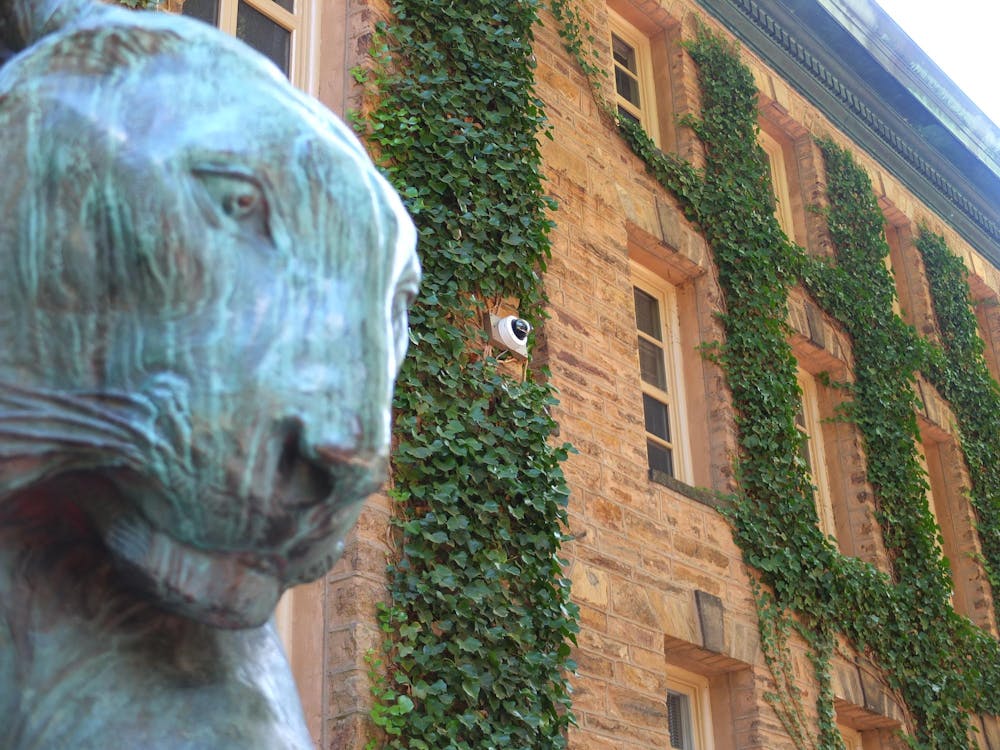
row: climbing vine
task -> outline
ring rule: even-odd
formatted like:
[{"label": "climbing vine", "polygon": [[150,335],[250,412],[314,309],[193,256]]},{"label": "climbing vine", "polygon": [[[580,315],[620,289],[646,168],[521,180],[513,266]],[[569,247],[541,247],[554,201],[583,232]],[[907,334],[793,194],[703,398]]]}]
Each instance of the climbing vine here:
[{"label": "climbing vine", "polygon": [[[1000,711],[997,643],[949,606],[949,578],[926,501],[926,483],[917,460],[912,382],[923,371],[954,407],[969,468],[987,572],[994,583],[1000,570],[996,530],[1000,520],[999,393],[983,364],[960,267],[933,236],[923,232],[919,244],[931,278],[944,347],[930,346],[894,314],[882,220],[866,174],[833,142],[820,141],[828,179],[826,220],[836,257],[832,262],[812,258],[788,240],[776,222],[767,161],[757,142],[757,105],[754,81],[733,46],[704,30],[687,47],[698,68],[703,111],[684,120],[705,147],[705,163],[700,169],[659,150],[632,120],[618,120],[620,134],[706,237],[718,269],[725,340],[716,351],[731,390],[739,435],[739,497],[730,513],[734,537],[768,589],[757,592],[763,644],[778,688],[770,699],[798,745],[832,750],[841,746],[834,719],[830,662],[838,633],[879,664],[913,716],[912,748],[957,748],[969,745],[969,713]],[[373,659],[378,704],[372,714],[389,747],[561,747],[571,717],[564,676],[577,623],[559,561],[567,491],[559,466],[567,448],[552,445],[551,393],[542,373],[513,378],[483,334],[482,315],[514,303],[522,316],[541,322],[546,299],[537,279],[548,255],[549,203],[543,195],[536,138],[547,126],[533,90],[532,37],[538,2],[455,4],[424,0],[393,0],[392,21],[379,30],[376,68],[365,77],[375,102],[363,126],[418,223],[425,272],[424,291],[412,314],[411,353],[400,379],[394,473],[401,557],[392,567],[391,602],[380,613],[391,669]],[[876,511],[891,562],[890,575],[837,551],[821,533],[795,421],[799,395],[786,323],[788,290],[803,285],[852,338],[855,364],[846,413],[862,434]],[[601,68],[586,25],[568,0],[551,2],[565,44],[599,95]],[[809,646],[819,688],[814,732],[788,667],[787,637],[794,628]]]},{"label": "climbing vine", "polygon": [[[676,196],[686,216],[699,225],[713,254],[725,300],[725,339],[717,353],[730,387],[739,434],[737,465],[740,495],[730,515],[735,541],[772,592],[757,595],[762,643],[778,689],[769,697],[798,747],[841,748],[834,722],[830,661],[837,632],[876,661],[913,716],[913,735],[906,738],[913,748],[958,748],[970,745],[969,712],[995,713],[1000,679],[997,642],[949,607],[950,582],[926,499],[927,485],[916,456],[917,429],[912,386],[917,370],[935,371],[981,397],[998,394],[983,367],[958,354],[970,334],[958,333],[946,359],[893,313],[894,286],[883,261],[888,252],[882,221],[868,177],[846,152],[827,140],[819,142],[828,177],[827,224],[837,257],[831,262],[810,257],[783,235],[774,216],[769,171],[758,142],[756,86],[734,47],[704,30],[686,47],[697,65],[702,97],[701,116],[683,119],[705,147],[705,165],[700,170],[659,149],[631,119],[618,118],[619,132],[660,184]],[[801,283],[851,335],[855,364],[845,416],[857,424],[866,448],[868,478],[875,492],[875,508],[892,565],[892,576],[837,551],[820,533],[794,420],[799,396],[786,324],[788,290]],[[809,732],[798,691],[788,671],[787,636],[793,626],[809,645],[819,688],[816,733]],[[986,508],[994,505],[992,484],[1000,456],[985,446],[969,465]],[[586,71],[593,59],[573,27],[563,27],[566,47]],[[992,423],[974,427],[962,422],[963,445],[972,445],[974,432],[984,443],[1000,434]],[[989,534],[990,513],[981,510],[980,531]],[[935,295],[967,300],[967,288],[960,296],[946,290]],[[558,15],[575,18],[565,7]]]},{"label": "climbing vine", "polygon": [[[926,371],[931,382],[949,402],[959,422],[961,443],[972,481],[971,503],[976,510],[984,567],[995,595],[1000,591],[1000,392],[986,365],[983,354],[984,348],[970,304],[967,270],[960,259],[949,251],[942,237],[922,228],[915,243],[924,261],[942,344],[942,355],[931,362]],[[1000,622],[1000,601],[994,599],[994,610]]]},{"label": "climbing vine", "polygon": [[531,1],[444,3],[431,0],[393,0],[390,21],[377,31],[374,69],[359,72],[374,102],[361,124],[417,223],[424,276],[421,295],[411,312],[410,350],[398,382],[393,476],[400,558],[391,566],[390,601],[380,612],[389,669],[373,657],[377,703],[373,716],[390,748],[556,748],[565,746],[565,728],[572,722],[565,673],[578,624],[559,556],[568,492],[560,467],[568,448],[551,443],[555,425],[548,412],[555,402],[544,373],[518,367],[492,348],[484,331],[483,317],[509,303],[536,326],[543,321],[546,300],[538,278],[549,254],[550,204],[542,192],[537,135],[547,131],[543,111],[533,92],[532,36],[539,6]]},{"label": "climbing vine", "polygon": [[857,643],[868,642],[892,685],[900,691],[916,722],[916,740],[929,747],[965,747],[969,737],[968,711],[986,695],[976,693],[976,676],[961,653],[964,648],[982,653],[984,645],[995,651],[995,646],[966,619],[956,615],[950,604],[951,583],[948,565],[941,555],[936,524],[926,501],[928,488],[915,451],[919,438],[913,380],[933,355],[930,346],[893,313],[894,285],[884,261],[889,251],[884,232],[884,220],[867,175],[854,162],[849,153],[827,141],[819,141],[827,172],[829,208],[826,223],[837,254],[835,266],[814,260],[806,274],[807,283],[826,308],[851,336],[854,361],[851,414],[864,439],[868,478],[875,492],[875,510],[892,566],[892,585],[886,588],[889,606],[882,614],[875,629],[843,612],[841,628]]}]

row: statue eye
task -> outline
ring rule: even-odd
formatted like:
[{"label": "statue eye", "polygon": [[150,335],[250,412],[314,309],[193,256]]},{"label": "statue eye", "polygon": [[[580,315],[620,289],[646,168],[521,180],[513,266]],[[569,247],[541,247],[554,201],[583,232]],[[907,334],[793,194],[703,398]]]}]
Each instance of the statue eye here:
[{"label": "statue eye", "polygon": [[195,168],[193,173],[203,188],[203,193],[220,220],[220,225],[229,223],[242,232],[269,236],[268,215],[268,205],[261,186],[251,176],[212,168]]},{"label": "statue eye", "polygon": [[411,305],[417,296],[419,287],[419,272],[414,269],[410,269],[397,283],[394,293],[391,310],[394,341],[397,355],[397,363],[401,361],[407,348],[408,340],[408,312]]},{"label": "statue eye", "polygon": [[244,191],[233,191],[223,196],[222,203],[222,207],[225,213],[231,217],[238,220],[250,214],[257,208],[259,203],[263,198],[258,191],[242,190]]}]

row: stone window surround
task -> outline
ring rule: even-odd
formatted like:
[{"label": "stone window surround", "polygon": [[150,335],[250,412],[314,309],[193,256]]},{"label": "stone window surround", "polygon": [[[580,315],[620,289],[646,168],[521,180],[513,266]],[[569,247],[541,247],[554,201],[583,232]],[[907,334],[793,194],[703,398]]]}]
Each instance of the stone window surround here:
[{"label": "stone window surround", "polygon": [[806,448],[808,453],[810,478],[814,488],[814,497],[820,528],[824,536],[837,538],[836,526],[831,495],[830,484],[827,476],[826,457],[822,425],[819,413],[817,390],[818,386],[813,376],[800,367],[797,374],[797,379],[801,394],[801,413],[805,422],[800,427],[807,439]]},{"label": "stone window surround", "polygon": [[[291,33],[289,59],[289,78],[294,86],[314,96],[317,89],[317,79],[315,59],[316,44],[314,39],[318,28],[319,3],[314,0],[294,0],[293,11],[287,10],[272,0],[218,0],[218,28],[224,32],[235,36],[237,32],[237,15],[241,2]],[[167,3],[168,10],[183,12],[184,0]]]},{"label": "stone window surround", "polygon": [[688,718],[691,724],[692,746],[683,750],[715,750],[712,728],[713,727],[709,681],[706,677],[667,663],[666,673],[669,692],[686,697],[689,714]]},{"label": "stone window surround", "polygon": [[796,241],[796,230],[791,198],[788,164],[785,153],[788,146],[778,137],[761,128],[759,135],[759,142],[767,156],[772,180],[772,187],[776,203],[775,215],[783,231],[792,241]]},{"label": "stone window surround", "polygon": [[[616,89],[615,94],[615,101],[618,107],[637,119],[656,144],[660,145],[658,117],[656,103],[656,90],[653,77],[653,69],[649,38],[613,10],[609,9],[609,57],[614,67],[619,67],[614,63],[613,38],[616,37],[627,45],[635,54],[637,70],[633,71],[638,83],[639,107],[623,97]],[[615,80],[615,70],[611,69],[612,79]]]},{"label": "stone window surround", "polygon": [[674,287],[643,267],[632,263],[632,282],[635,287],[654,297],[659,304],[660,323],[665,361],[664,365],[667,384],[666,394],[648,385],[639,377],[643,393],[667,405],[670,429],[670,446],[673,464],[673,478],[682,481],[689,481],[693,474],[687,436],[687,417],[683,375],[680,368],[679,322]]}]

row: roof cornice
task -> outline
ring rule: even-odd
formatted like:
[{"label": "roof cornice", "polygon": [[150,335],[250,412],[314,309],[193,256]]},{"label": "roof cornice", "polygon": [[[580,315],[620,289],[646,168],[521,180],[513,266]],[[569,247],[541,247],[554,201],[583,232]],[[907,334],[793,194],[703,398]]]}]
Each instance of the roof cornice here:
[{"label": "roof cornice", "polygon": [[886,168],[996,266],[1000,268],[1000,132],[880,8],[869,0],[698,0],[740,40],[816,106],[840,129]]}]

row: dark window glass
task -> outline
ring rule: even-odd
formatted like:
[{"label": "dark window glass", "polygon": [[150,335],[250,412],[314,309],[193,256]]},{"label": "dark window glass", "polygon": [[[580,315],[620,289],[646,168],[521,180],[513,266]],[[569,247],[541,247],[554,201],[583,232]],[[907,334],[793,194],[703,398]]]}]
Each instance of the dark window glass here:
[{"label": "dark window glass", "polygon": [[638,288],[634,288],[634,299],[636,323],[638,329],[644,333],[659,341],[662,341],[659,306],[657,299]]},{"label": "dark window glass", "polygon": [[637,108],[641,107],[638,80],[632,77],[617,67],[615,73],[616,90],[619,95]]},{"label": "dark window glass", "polygon": [[616,65],[621,67],[627,70],[636,76],[638,75],[636,53],[633,47],[616,35],[612,34],[612,39],[613,55]]},{"label": "dark window glass", "polygon": [[800,405],[796,415],[796,424],[802,438],[799,447],[800,456],[804,462],[809,473],[812,474],[812,464],[808,442],[809,436],[806,430],[806,423],[804,413],[804,406],[800,401]]},{"label": "dark window glass", "polygon": [[238,7],[236,36],[273,61],[287,76],[290,70],[290,48],[291,32],[279,25],[244,2],[240,2]]},{"label": "dark window glass", "polygon": [[615,64],[615,81],[617,94],[637,108],[641,107],[640,100],[638,75],[637,58],[635,49],[617,36],[612,34],[613,57]]},{"label": "dark window glass", "polygon": [[645,431],[667,442],[671,442],[669,421],[667,405],[643,393],[644,420],[645,422]]},{"label": "dark window glass", "polygon": [[661,472],[673,478],[674,474],[671,449],[647,439],[647,449],[649,470]]},{"label": "dark window glass", "polygon": [[629,111],[623,106],[619,104],[618,109],[619,115],[628,119],[637,124],[641,124],[641,121],[636,115]]},{"label": "dark window glass", "polygon": [[811,460],[808,443],[808,437],[803,432],[802,439],[799,446],[799,451],[800,457],[803,461],[810,476],[812,472]]},{"label": "dark window glass", "polygon": [[693,746],[690,710],[690,702],[687,695],[671,692],[667,695],[668,724],[670,743],[670,747],[676,750],[693,750]]},{"label": "dark window glass", "polygon": [[197,19],[214,26],[218,26],[219,10],[219,0],[186,0],[183,5],[182,14]]},{"label": "dark window glass", "polygon": [[640,367],[640,374],[644,381],[662,390],[667,392],[667,384],[663,349],[643,338],[639,338],[638,343]]}]

